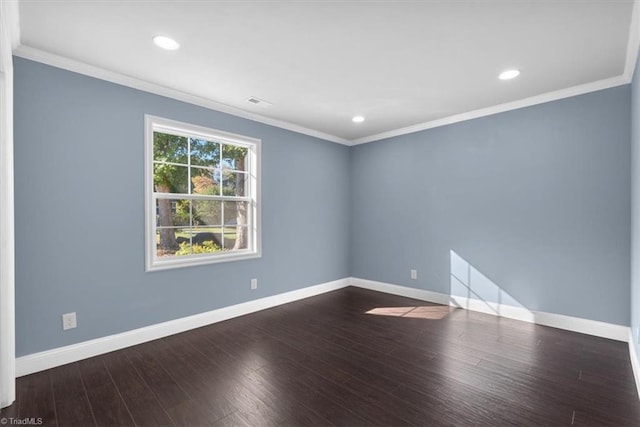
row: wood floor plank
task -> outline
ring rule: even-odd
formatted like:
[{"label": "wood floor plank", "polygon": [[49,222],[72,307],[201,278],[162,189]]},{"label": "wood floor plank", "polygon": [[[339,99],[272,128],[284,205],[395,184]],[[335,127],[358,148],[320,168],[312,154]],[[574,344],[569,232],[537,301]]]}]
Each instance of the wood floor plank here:
[{"label": "wood floor plank", "polygon": [[150,348],[154,353],[157,360],[172,379],[186,394],[189,398],[189,406],[198,409],[202,423],[212,423],[233,413],[237,410],[228,397],[228,390],[222,388],[222,379],[226,380],[229,376],[225,371],[211,364],[196,351],[192,349],[176,335],[162,349],[157,346]]},{"label": "wood floor plank", "polygon": [[106,354],[103,359],[110,375],[128,408],[137,426],[165,426],[174,424],[165,411],[151,390],[140,376],[133,365],[122,351]]},{"label": "wood floor plank", "polygon": [[596,426],[601,427],[601,426],[624,427],[637,427],[638,423],[637,419],[621,416],[620,414],[603,412],[587,409],[585,410],[576,410],[572,419],[572,425],[579,426]]},{"label": "wood floor plank", "polygon": [[274,384],[283,389],[289,390],[294,394],[301,404],[305,405],[310,408],[314,408],[332,425],[362,425],[366,424],[366,420],[344,406],[338,401],[318,391],[320,387],[316,384],[318,376],[310,370],[295,364],[284,363],[281,365],[275,364],[261,368],[261,371],[268,372],[269,377]]},{"label": "wood floor plank", "polygon": [[188,395],[172,378],[163,367],[157,355],[163,351],[161,347],[167,347],[161,342],[154,341],[143,347],[133,347],[126,350],[125,354],[140,376],[157,397],[157,398],[164,408],[179,404],[190,399]]},{"label": "wood floor plank", "polygon": [[135,425],[130,413],[108,372],[101,357],[87,359],[78,362],[80,371],[95,418],[97,425],[102,426],[131,426]]},{"label": "wood floor plank", "polygon": [[[185,390],[184,386],[190,387],[189,378],[179,359],[172,358],[166,359],[171,350],[164,341],[154,341],[143,347],[129,348],[125,353],[140,375],[155,395],[169,416],[176,425],[209,425],[234,411],[233,407],[229,412],[221,413],[212,410],[205,397],[192,398],[189,392]],[[214,403],[224,407],[226,402],[218,400]]]},{"label": "wood floor plank", "polygon": [[58,423],[59,426],[69,426],[80,425],[87,426],[96,425],[97,423],[93,413],[81,375],[78,363],[72,363],[50,371]]},{"label": "wood floor plank", "polygon": [[[328,420],[324,417],[320,408],[312,409],[307,406],[301,401],[297,395],[287,388],[278,387],[277,383],[273,379],[268,373],[259,369],[250,371],[245,374],[243,384],[251,389],[258,400],[262,401],[263,403],[278,414],[278,424],[309,425],[329,425]],[[240,407],[240,412],[244,412],[243,408],[237,403],[235,404]]]},{"label": "wood floor plank", "polygon": [[48,370],[27,376],[21,379],[19,390],[20,408],[19,419],[27,418],[42,421],[37,424],[44,426],[57,426],[57,418],[55,406],[55,402],[52,390],[50,376],[51,370]]}]

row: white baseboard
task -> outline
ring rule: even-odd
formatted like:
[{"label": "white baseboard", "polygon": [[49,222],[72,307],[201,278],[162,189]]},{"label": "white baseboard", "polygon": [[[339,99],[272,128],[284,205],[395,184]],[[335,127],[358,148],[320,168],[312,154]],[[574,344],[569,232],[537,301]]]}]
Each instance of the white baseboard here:
[{"label": "white baseboard", "polygon": [[632,329],[630,329],[628,338],[629,346],[630,357],[634,376],[638,394],[640,398],[640,361],[639,356],[636,350],[635,342]]},{"label": "white baseboard", "polygon": [[349,279],[342,279],[243,303],[153,325],[117,334],[20,357],[16,358],[16,376],[22,376],[92,357],[193,329],[266,309],[335,290],[349,286]]},{"label": "white baseboard", "polygon": [[351,278],[350,284],[354,286],[397,295],[466,309],[494,315],[557,328],[620,341],[628,342],[630,327],[574,317],[552,313],[536,311],[531,311],[525,308],[500,304],[469,298],[448,295],[441,293],[358,278]]}]

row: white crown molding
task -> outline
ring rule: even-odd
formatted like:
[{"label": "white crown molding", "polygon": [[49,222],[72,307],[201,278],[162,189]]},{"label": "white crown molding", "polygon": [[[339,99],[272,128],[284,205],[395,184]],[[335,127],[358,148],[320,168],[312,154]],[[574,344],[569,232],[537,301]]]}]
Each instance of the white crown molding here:
[{"label": "white crown molding", "polygon": [[351,278],[350,285],[354,286],[392,294],[480,312],[500,317],[504,317],[527,322],[581,333],[589,335],[607,338],[619,341],[628,342],[630,327],[586,319],[546,312],[532,311],[524,308],[487,302],[481,300],[448,295],[436,292],[357,278]]},{"label": "white crown molding", "polygon": [[640,362],[639,355],[636,351],[636,347],[632,329],[630,329],[628,338],[629,344],[630,359],[637,389],[638,395],[640,398]]},{"label": "white crown molding", "polygon": [[263,310],[280,305],[321,294],[349,286],[349,279],[341,279],[334,281],[308,287],[223,308],[161,323],[121,333],[20,357],[16,358],[16,377],[22,376],[103,354],[204,326]]},{"label": "white crown molding", "polygon": [[[580,95],[631,83],[640,42],[640,31],[630,31],[624,74],[614,77],[538,95],[510,102],[471,111],[372,135],[352,140],[348,140],[340,137],[304,127],[288,122],[271,118],[180,91],[67,58],[20,44],[13,52],[16,56],[136,89],[174,99],[232,115],[344,145],[351,146],[377,141],[456,123]],[[637,27],[640,8],[634,2],[634,18],[632,18],[632,29]]]},{"label": "white crown molding", "polygon": [[31,60],[55,67],[107,81],[143,91],[166,97],[250,120],[321,139],[345,145],[351,145],[348,140],[281,120],[271,118],[247,111],[198,96],[116,72],[91,65],[24,45],[19,45],[13,52],[15,56]]},{"label": "white crown molding", "polygon": [[631,21],[627,46],[627,52],[624,73],[623,75],[628,82],[632,81],[635,70],[638,54],[640,47],[640,0],[634,0],[632,11]]},{"label": "white crown molding", "polygon": [[571,97],[610,88],[630,83],[630,79],[625,76],[619,76],[611,78],[605,79],[552,92],[546,93],[523,99],[463,113],[423,123],[410,126],[357,139],[351,141],[351,145],[358,145],[408,134],[469,120],[527,107]]}]

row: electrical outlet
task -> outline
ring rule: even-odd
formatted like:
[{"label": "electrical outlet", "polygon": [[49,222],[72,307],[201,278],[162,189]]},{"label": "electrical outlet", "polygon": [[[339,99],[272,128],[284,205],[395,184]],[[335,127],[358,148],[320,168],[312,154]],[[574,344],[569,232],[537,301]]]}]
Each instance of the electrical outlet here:
[{"label": "electrical outlet", "polygon": [[65,330],[72,329],[77,327],[77,324],[76,313],[74,312],[70,313],[67,313],[62,315],[62,324],[63,330]]},{"label": "electrical outlet", "polygon": [[258,278],[254,278],[252,279],[251,280],[251,290],[256,290],[258,286],[257,279]]},{"label": "electrical outlet", "polygon": [[411,274],[411,278],[412,280],[416,280],[417,278],[417,270],[415,269],[411,269],[410,274]]}]

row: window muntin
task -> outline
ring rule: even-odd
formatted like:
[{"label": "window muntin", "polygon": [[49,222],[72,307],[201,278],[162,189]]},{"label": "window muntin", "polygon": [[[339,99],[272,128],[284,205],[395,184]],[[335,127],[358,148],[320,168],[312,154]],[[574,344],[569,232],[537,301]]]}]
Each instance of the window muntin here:
[{"label": "window muntin", "polygon": [[146,231],[146,270],[153,270],[251,258],[260,256],[259,201],[259,140],[156,117],[146,116],[145,139],[147,224]]}]

